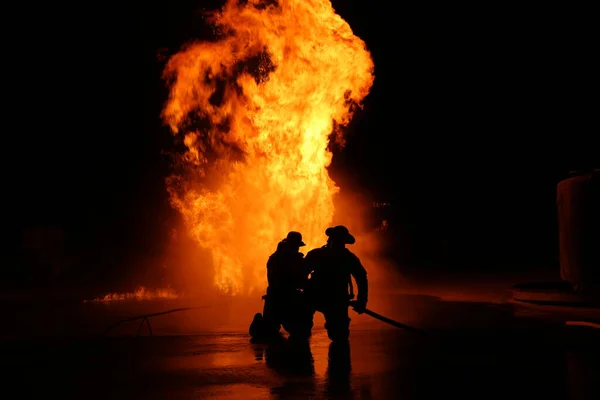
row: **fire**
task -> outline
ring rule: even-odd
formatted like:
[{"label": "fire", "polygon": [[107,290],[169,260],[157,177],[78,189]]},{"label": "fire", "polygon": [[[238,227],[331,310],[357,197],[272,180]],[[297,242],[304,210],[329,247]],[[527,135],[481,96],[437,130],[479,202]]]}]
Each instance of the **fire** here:
[{"label": "fire", "polygon": [[177,293],[170,287],[151,290],[147,289],[144,287],[139,287],[135,292],[121,293],[109,293],[101,297],[88,301],[83,302],[100,303],[105,303],[128,300],[143,300],[174,299],[178,298]]},{"label": "fire", "polygon": [[182,138],[187,150],[180,161],[182,169],[167,180],[172,205],[180,211],[192,235],[200,245],[211,250],[214,270],[214,283],[225,293],[236,294],[265,289],[265,262],[288,231],[295,230],[302,232],[308,249],[324,244],[324,231],[332,221],[334,210],[333,196],[339,189],[329,176],[327,169],[333,159],[329,147],[330,136],[342,143],[341,133],[336,127],[348,124],[354,111],[368,93],[373,83],[373,62],[364,42],[353,33],[349,25],[336,13],[329,0],[281,0],[277,2],[228,0],[220,11],[212,14],[211,19],[220,35],[218,41],[192,43],[169,59],[164,74],[171,92],[161,115],[175,136]]}]

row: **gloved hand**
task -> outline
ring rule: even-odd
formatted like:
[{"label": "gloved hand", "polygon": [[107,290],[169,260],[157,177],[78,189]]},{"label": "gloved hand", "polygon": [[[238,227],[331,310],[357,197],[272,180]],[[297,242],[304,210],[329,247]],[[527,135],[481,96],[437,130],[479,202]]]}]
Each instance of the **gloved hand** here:
[{"label": "gloved hand", "polygon": [[350,303],[353,308],[353,310],[360,314],[364,313],[366,308],[367,302],[367,301],[363,299],[358,299],[360,300],[352,301]]}]

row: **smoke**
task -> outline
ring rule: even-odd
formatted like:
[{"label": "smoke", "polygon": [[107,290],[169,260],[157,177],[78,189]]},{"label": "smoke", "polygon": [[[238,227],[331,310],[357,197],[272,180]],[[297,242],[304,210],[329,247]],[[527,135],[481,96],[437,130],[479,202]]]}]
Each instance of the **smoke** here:
[{"label": "smoke", "polygon": [[408,285],[407,279],[402,275],[400,267],[388,254],[394,245],[386,232],[386,223],[378,211],[378,205],[381,200],[376,198],[367,191],[357,187],[349,181],[340,182],[341,190],[335,197],[335,213],[332,225],[345,225],[356,238],[356,243],[347,247],[360,258],[361,262],[367,271],[372,295],[382,292],[396,291]]},{"label": "smoke", "polygon": [[165,253],[163,259],[163,266],[165,279],[169,286],[174,288],[177,292],[189,297],[195,297],[199,295],[205,295],[213,290],[213,269],[211,256],[208,250],[199,246],[190,234],[182,219],[177,219],[172,224]]}]

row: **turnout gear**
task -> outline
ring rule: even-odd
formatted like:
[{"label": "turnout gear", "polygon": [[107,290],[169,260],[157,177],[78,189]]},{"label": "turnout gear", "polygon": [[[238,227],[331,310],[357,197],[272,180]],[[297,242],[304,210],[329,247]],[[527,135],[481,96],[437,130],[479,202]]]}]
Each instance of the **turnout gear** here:
[{"label": "turnout gear", "polygon": [[305,261],[310,272],[310,278],[305,292],[311,311],[307,324],[312,328],[312,315],[317,311],[322,312],[326,320],[325,327],[331,340],[336,341],[348,340],[350,319],[348,315],[348,301],[354,296],[352,284],[352,277],[356,281],[357,291],[355,310],[361,312],[365,311],[368,298],[368,283],[367,274],[358,257],[345,247],[346,244],[354,243],[355,239],[344,226],[337,226],[326,230],[329,239],[327,245],[310,251],[306,256]]}]

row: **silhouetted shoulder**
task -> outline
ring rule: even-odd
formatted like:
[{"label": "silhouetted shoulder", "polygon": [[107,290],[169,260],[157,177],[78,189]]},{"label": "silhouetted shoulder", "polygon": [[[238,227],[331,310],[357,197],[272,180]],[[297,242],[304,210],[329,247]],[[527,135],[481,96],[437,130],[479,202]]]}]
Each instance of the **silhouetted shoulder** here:
[{"label": "silhouetted shoulder", "polygon": [[269,268],[276,264],[277,258],[275,255],[276,254],[272,254],[268,259],[266,264],[268,269]]},{"label": "silhouetted shoulder", "polygon": [[310,257],[318,256],[323,253],[325,249],[323,248],[316,248],[309,251],[306,256],[307,258]]},{"label": "silhouetted shoulder", "polygon": [[285,247],[285,243],[282,241],[280,241],[277,246],[276,252],[278,252],[283,251]]},{"label": "silhouetted shoulder", "polygon": [[360,263],[360,259],[353,253],[348,249],[346,247],[345,251],[346,250],[347,255],[350,259],[359,263]]},{"label": "silhouetted shoulder", "polygon": [[304,259],[307,264],[311,269],[323,263],[323,261],[326,257],[325,256],[325,249],[323,248],[317,248],[309,251]]},{"label": "silhouetted shoulder", "polygon": [[346,249],[347,252],[346,255],[348,262],[348,264],[353,274],[358,275],[365,275],[366,271],[361,262],[359,258],[353,253],[350,250]]}]

